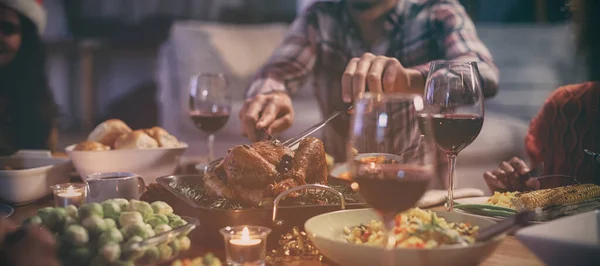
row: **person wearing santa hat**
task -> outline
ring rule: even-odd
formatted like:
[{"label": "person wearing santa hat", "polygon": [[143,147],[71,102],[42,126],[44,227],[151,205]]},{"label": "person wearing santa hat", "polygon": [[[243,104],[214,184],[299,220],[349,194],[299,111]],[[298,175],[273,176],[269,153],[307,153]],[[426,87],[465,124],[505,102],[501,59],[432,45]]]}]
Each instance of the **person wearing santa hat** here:
[{"label": "person wearing santa hat", "polygon": [[[45,55],[40,35],[45,26],[45,13],[41,5],[41,1],[27,0],[0,0],[0,155],[9,154],[19,149],[49,149],[52,145],[50,139],[55,125],[56,105],[48,85],[45,68]],[[10,219],[0,219],[0,265],[9,265],[13,266],[28,265],[33,266],[44,265],[59,266],[56,241],[50,232],[40,227],[26,226],[19,228]]]},{"label": "person wearing santa hat", "polygon": [[40,36],[45,27],[46,19],[46,14],[41,4],[41,0],[0,0],[0,156],[9,155],[21,149],[33,149],[54,150],[57,136],[56,123],[58,108],[48,84],[47,75],[45,67],[46,57],[43,43]]}]

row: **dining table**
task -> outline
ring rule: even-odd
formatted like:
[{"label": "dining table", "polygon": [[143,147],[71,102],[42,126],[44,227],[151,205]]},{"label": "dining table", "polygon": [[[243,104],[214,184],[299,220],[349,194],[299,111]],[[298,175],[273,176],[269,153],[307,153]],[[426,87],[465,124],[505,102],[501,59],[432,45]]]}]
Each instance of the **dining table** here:
[{"label": "dining table", "polygon": [[[508,235],[497,248],[492,255],[480,264],[484,266],[509,265],[531,266],[544,265],[544,263],[539,259],[521,243],[514,236]],[[32,204],[21,206],[15,206],[15,213],[9,218],[16,222],[20,222],[27,218],[36,214],[38,209],[45,207],[52,206],[54,202],[51,198],[47,198]],[[203,247],[202,240],[192,239],[192,246],[189,250],[180,254],[180,258],[193,258],[207,254],[212,253],[224,261],[225,254],[224,247],[219,249]],[[288,260],[284,263],[278,265],[303,266],[338,266],[337,264],[325,259],[321,260]],[[444,210],[443,205],[429,208],[433,210]]]}]

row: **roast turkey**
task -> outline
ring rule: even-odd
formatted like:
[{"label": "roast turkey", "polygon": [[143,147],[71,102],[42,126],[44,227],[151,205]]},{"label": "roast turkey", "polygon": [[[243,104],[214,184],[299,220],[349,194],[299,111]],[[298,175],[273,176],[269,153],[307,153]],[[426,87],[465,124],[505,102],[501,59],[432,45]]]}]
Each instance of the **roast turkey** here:
[{"label": "roast turkey", "polygon": [[300,142],[297,150],[293,151],[283,145],[279,141],[271,140],[257,142],[251,145],[239,145],[232,148],[220,163],[204,176],[204,186],[209,196],[216,197],[222,197],[233,200],[250,207],[260,206],[268,198],[270,199],[295,186],[315,183],[326,184],[328,175],[325,150],[322,141],[313,137],[307,137]]}]

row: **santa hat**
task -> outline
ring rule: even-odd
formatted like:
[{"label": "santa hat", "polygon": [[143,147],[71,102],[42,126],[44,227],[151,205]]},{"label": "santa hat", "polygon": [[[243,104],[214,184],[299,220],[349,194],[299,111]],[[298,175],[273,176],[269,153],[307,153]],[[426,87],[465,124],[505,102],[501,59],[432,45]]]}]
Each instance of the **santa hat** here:
[{"label": "santa hat", "polygon": [[33,22],[36,26],[40,34],[43,33],[46,25],[46,13],[42,5],[43,0],[0,0],[0,4],[4,5],[15,10]]}]

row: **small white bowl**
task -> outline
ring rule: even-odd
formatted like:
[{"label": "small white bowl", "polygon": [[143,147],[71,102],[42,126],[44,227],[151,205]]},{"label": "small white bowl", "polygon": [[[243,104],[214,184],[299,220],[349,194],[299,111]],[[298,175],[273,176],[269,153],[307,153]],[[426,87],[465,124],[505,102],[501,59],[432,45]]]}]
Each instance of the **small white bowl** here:
[{"label": "small white bowl", "polygon": [[[350,243],[344,239],[343,230],[345,226],[355,226],[368,223],[372,220],[381,220],[376,212],[371,209],[360,209],[339,211],[318,215],[308,220],[305,224],[305,230],[315,247],[319,249],[323,255],[341,265],[350,266],[373,265],[381,265],[380,261],[383,256],[384,248],[380,247]],[[438,248],[426,249],[395,248],[394,253],[394,265],[428,266],[447,265],[477,265],[487,258],[501,242],[505,236],[504,234],[487,241],[473,244],[468,246],[454,245],[443,246]],[[449,222],[456,222],[469,223],[484,228],[495,223],[486,219],[459,213],[439,211],[434,211],[439,217],[443,217]]]},{"label": "small white bowl", "polygon": [[45,197],[52,193],[49,186],[68,182],[70,173],[72,169],[71,159],[63,158],[52,158],[50,151],[31,151],[23,150],[10,157],[0,157],[0,165],[5,166],[9,166],[18,170],[0,170],[0,200],[16,205],[20,205],[36,201]]},{"label": "small white bowl", "polygon": [[71,159],[78,173],[84,182],[88,175],[96,173],[117,172],[129,172],[137,174],[143,178],[146,184],[154,183],[157,177],[169,175],[173,174],[179,165],[180,158],[188,147],[187,143],[181,143],[181,147],[172,148],[134,149],[113,150],[105,151],[74,151],[75,144],[68,146],[65,150]]}]

